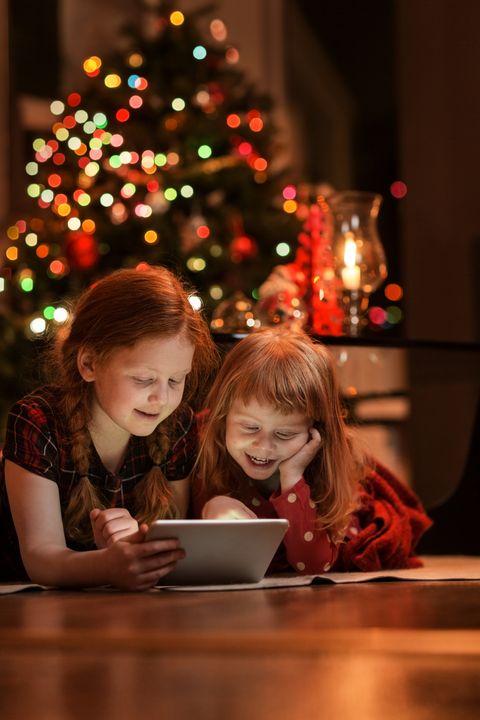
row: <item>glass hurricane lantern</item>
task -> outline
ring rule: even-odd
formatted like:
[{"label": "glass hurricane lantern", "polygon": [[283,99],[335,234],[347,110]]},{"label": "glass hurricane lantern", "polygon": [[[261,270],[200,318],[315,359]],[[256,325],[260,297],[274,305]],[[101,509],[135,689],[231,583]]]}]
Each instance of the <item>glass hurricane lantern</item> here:
[{"label": "glass hurricane lantern", "polygon": [[377,219],[382,201],[382,195],[361,191],[340,191],[328,196],[326,200],[329,209],[330,219],[331,244],[340,295],[340,302],[344,312],[343,330],[346,335],[353,336],[359,335],[366,322],[365,314],[368,308],[370,294],[387,278],[387,268],[384,250],[377,230]]}]

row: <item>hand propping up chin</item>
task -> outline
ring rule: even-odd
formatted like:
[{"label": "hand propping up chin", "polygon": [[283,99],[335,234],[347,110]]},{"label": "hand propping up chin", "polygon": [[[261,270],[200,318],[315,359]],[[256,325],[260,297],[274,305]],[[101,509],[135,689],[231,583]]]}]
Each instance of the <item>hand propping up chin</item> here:
[{"label": "hand propping up chin", "polygon": [[317,454],[321,446],[322,441],[320,433],[317,429],[312,427],[309,433],[309,439],[294,455],[280,463],[279,468],[281,489],[282,493],[291,489],[300,479],[303,475],[306,468]]}]

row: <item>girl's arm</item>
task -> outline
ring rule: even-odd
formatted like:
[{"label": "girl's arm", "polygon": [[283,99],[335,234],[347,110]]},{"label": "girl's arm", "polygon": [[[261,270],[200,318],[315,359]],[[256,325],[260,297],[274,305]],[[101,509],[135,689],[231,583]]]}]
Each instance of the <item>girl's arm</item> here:
[{"label": "girl's arm", "polygon": [[289,522],[289,526],[283,542],[286,549],[288,563],[297,572],[305,574],[317,574],[326,572],[330,569],[338,554],[338,547],[331,542],[327,532],[318,528],[316,508],[310,496],[310,488],[302,477],[298,482],[286,491],[270,496],[270,501],[279,517],[286,518]]},{"label": "girl's arm", "polygon": [[280,490],[269,498],[279,517],[286,518],[289,522],[289,528],[283,541],[287,554],[287,559],[291,567],[298,572],[308,574],[322,573],[329,570],[336,558],[338,551],[336,546],[332,544],[326,531],[318,528],[316,507],[311,498],[309,486],[303,478],[304,470],[320,450],[322,440],[318,429],[312,427],[307,442],[294,455],[280,463]]},{"label": "girl's arm", "polygon": [[10,506],[16,529],[23,561],[28,574],[33,582],[51,586],[90,587],[108,584],[127,590],[142,590],[153,586],[174,567],[176,561],[185,555],[175,540],[163,540],[143,542],[147,526],[141,526],[136,535],[128,537],[128,542],[120,540],[103,549],[77,553],[66,546],[57,485],[44,477],[36,475],[7,460],[5,464],[5,476]]}]

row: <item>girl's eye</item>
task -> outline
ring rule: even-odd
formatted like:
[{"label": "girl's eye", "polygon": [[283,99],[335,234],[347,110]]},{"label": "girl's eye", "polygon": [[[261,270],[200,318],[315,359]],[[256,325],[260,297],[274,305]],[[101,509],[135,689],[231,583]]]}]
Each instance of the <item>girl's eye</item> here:
[{"label": "girl's eye", "polygon": [[295,437],[295,434],[291,433],[289,433],[277,432],[276,435],[279,439],[286,440],[287,440],[291,439]]},{"label": "girl's eye", "polygon": [[177,386],[183,384],[185,378],[180,379],[175,379],[171,378],[169,381],[172,386]]},{"label": "girl's eye", "polygon": [[145,378],[133,377],[133,381],[138,384],[143,384],[141,385],[149,384],[154,381],[150,378]]},{"label": "girl's eye", "polygon": [[243,428],[242,429],[247,432],[255,432],[259,429],[258,428],[257,426],[249,426],[245,425],[241,427]]}]

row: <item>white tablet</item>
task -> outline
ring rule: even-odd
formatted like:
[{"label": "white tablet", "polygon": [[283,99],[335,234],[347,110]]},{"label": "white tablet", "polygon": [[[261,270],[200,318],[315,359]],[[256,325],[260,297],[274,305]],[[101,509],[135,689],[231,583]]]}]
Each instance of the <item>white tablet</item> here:
[{"label": "white tablet", "polygon": [[284,519],[247,519],[243,520],[158,520],[151,525],[146,536],[147,540],[155,539],[178,538],[187,556],[178,562],[174,570],[161,580],[161,585],[213,585],[235,583],[257,583],[263,578],[268,567],[288,528],[288,521]]}]

